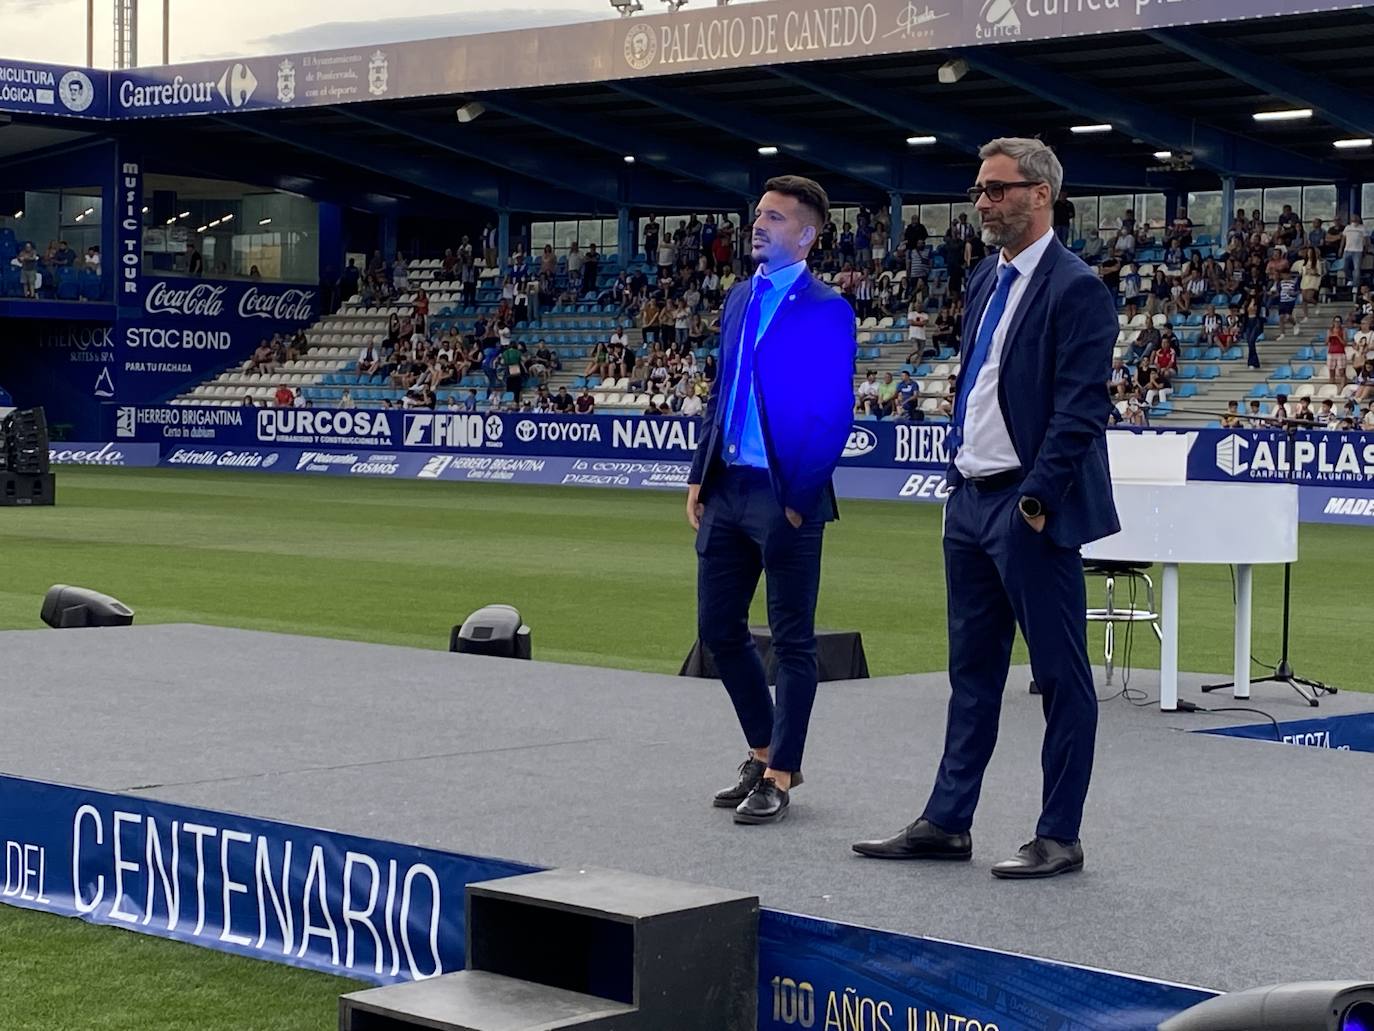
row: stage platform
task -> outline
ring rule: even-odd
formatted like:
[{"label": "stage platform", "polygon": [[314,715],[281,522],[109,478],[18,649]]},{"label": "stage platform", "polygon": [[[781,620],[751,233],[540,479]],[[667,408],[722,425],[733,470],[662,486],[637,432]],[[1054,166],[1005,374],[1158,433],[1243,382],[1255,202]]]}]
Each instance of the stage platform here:
[{"label": "stage platform", "polygon": [[[542,866],[604,866],[755,893],[774,909],[1224,990],[1274,982],[1374,975],[1374,755],[1182,732],[1264,720],[1252,714],[1165,714],[1118,699],[1102,705],[1097,767],[1083,834],[1088,864],[1082,875],[1031,883],[997,882],[988,869],[1032,835],[1039,799],[1040,700],[1025,693],[1026,670],[1014,671],[1003,714],[1001,737],[976,821],[972,864],[885,864],[852,855],[851,841],[893,832],[920,811],[934,773],[943,731],[947,684],[944,675],[916,675],[820,685],[802,786],[786,823],[743,828],[708,803],[713,790],[729,781],[744,751],[729,704],[717,682],[188,625],[0,633],[7,685],[0,729],[0,770],[7,774]],[[1260,685],[1251,704],[1284,721],[1374,710],[1374,695],[1345,691],[1312,710],[1286,688]],[[1181,696],[1214,706],[1234,703],[1196,691],[1202,677],[1184,675]],[[1132,685],[1155,695],[1151,671],[1135,671]]]}]

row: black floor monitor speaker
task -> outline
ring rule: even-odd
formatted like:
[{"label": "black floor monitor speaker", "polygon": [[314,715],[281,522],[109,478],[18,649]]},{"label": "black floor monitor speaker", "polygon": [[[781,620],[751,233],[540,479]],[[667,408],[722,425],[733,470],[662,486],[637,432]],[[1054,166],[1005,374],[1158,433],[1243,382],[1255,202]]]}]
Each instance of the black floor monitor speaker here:
[{"label": "black floor monitor speaker", "polygon": [[520,613],[513,606],[501,604],[487,606],[471,614],[463,624],[452,628],[450,639],[450,652],[485,655],[529,660],[531,656],[531,629],[522,623]]},{"label": "black floor monitor speaker", "polygon": [[[816,629],[819,682],[867,679],[869,674],[861,633],[854,631]],[[718,680],[720,676],[711,652],[699,640],[694,643],[680,670],[679,675]],[[777,663],[772,647],[771,631],[767,626],[749,628],[767,673],[767,682],[771,685],[775,684]]]},{"label": "black floor monitor speaker", "polygon": [[127,626],[133,623],[134,611],[115,598],[88,589],[61,584],[50,587],[44,598],[41,611],[41,618],[49,627],[62,628]]}]

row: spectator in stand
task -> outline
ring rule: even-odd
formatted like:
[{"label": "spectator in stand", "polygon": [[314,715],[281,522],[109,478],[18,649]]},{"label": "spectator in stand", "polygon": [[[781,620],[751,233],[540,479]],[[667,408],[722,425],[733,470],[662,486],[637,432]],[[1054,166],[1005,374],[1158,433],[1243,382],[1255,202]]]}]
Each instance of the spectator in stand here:
[{"label": "spectator in stand", "polygon": [[841,263],[852,263],[857,260],[855,236],[851,223],[844,222],[839,239],[839,254]]},{"label": "spectator in stand", "polygon": [[408,265],[402,253],[397,252],[392,267],[392,284],[398,294],[405,293],[408,289],[409,282],[408,273]]},{"label": "spectator in stand", "polygon": [[850,305],[852,309],[857,309],[856,287],[861,275],[854,268],[852,263],[846,261],[836,279],[835,284],[844,298]]},{"label": "spectator in stand", "polygon": [[595,400],[588,388],[584,387],[582,391],[575,400],[575,410],[577,414],[592,414],[595,409]]},{"label": "spectator in stand", "polygon": [[1115,358],[1108,379],[1107,386],[1113,401],[1123,401],[1128,399],[1134,391],[1134,385],[1130,370],[1126,368],[1124,361],[1120,358]]},{"label": "spectator in stand", "polygon": [[276,364],[275,353],[269,340],[263,339],[250,357],[245,372],[262,375],[275,370]]},{"label": "spectator in stand", "polygon": [[1246,304],[1244,309],[1243,334],[1248,349],[1247,360],[1247,367],[1255,369],[1262,368],[1257,348],[1257,344],[1263,333],[1265,321],[1259,300],[1252,296]]},{"label": "spectator in stand", "polygon": [[1267,420],[1262,414],[1260,401],[1256,399],[1251,399],[1248,404],[1248,409],[1246,415],[1246,426],[1251,429],[1264,429],[1269,425]]},{"label": "spectator in stand", "polygon": [[1274,404],[1271,409],[1269,415],[1269,420],[1277,420],[1285,422],[1290,419],[1288,404],[1288,395],[1280,393],[1276,395]]},{"label": "spectator in stand", "polygon": [[284,383],[280,383],[274,394],[274,400],[276,407],[281,408],[293,407],[296,397],[292,389]]},{"label": "spectator in stand", "polygon": [[1280,274],[1273,286],[1279,317],[1279,334],[1281,337],[1289,326],[1296,330],[1296,325],[1293,314],[1299,295],[1299,274],[1290,270]]},{"label": "spectator in stand", "polygon": [[1320,403],[1319,410],[1316,414],[1315,421],[1318,428],[1329,429],[1338,429],[1340,418],[1336,413],[1331,398],[1324,398]]},{"label": "spectator in stand", "polygon": [[1203,316],[1198,342],[1204,346],[1217,343],[1219,331],[1225,323],[1225,318],[1216,311],[1215,305],[1209,304]]},{"label": "spectator in stand", "polygon": [[1242,428],[1242,419],[1238,407],[1238,401],[1232,400],[1227,402],[1227,410],[1220,420],[1220,427],[1226,429],[1237,429]]},{"label": "spectator in stand", "polygon": [[1180,206],[1173,221],[1168,240],[1181,248],[1185,248],[1192,245],[1193,239],[1193,224],[1187,213],[1186,207]]},{"label": "spectator in stand", "polygon": [[196,278],[203,276],[204,270],[204,263],[203,258],[194,245],[188,244],[186,248],[187,266],[187,271],[189,276]]},{"label": "spectator in stand", "polygon": [[882,269],[886,267],[889,251],[890,236],[886,222],[879,220],[874,225],[871,238],[872,260],[876,268]]},{"label": "spectator in stand", "polygon": [[1374,346],[1374,316],[1364,316],[1347,351],[1348,368],[1359,369],[1370,354],[1371,347]]},{"label": "spectator in stand", "polygon": [[1294,263],[1291,270],[1299,275],[1299,287],[1302,299],[1304,320],[1310,317],[1310,305],[1319,303],[1319,294],[1326,271],[1325,265],[1315,247],[1308,245],[1301,249],[1298,261]]},{"label": "spectator in stand", "polygon": [[910,370],[903,370],[896,389],[896,413],[912,421],[923,419],[920,403],[920,395],[919,384],[913,379]]},{"label": "spectator in stand", "polygon": [[341,409],[349,410],[354,409],[356,405],[350,389],[346,387],[342,389],[337,405]]},{"label": "spectator in stand", "polygon": [[1361,280],[1363,258],[1368,242],[1369,234],[1359,215],[1353,215],[1350,223],[1342,231],[1342,245],[1341,256],[1346,276],[1346,281],[1351,290],[1352,298],[1358,292]]},{"label": "spectator in stand", "polygon": [[1367,402],[1374,398],[1374,358],[1367,358],[1358,369],[1354,381],[1346,389],[1345,393],[1358,402]]},{"label": "spectator in stand", "polygon": [[951,227],[951,232],[957,240],[967,243],[975,241],[979,238],[974,226],[970,223],[966,212],[961,212]]},{"label": "spectator in stand", "polygon": [[872,244],[873,228],[865,217],[856,226],[854,233],[855,257],[856,263],[860,269],[871,272],[873,261],[873,248]]},{"label": "spectator in stand", "polygon": [[1124,424],[1135,427],[1145,427],[1149,425],[1147,409],[1139,399],[1133,397],[1126,404],[1126,412],[1124,416]]},{"label": "spectator in stand", "polygon": [[696,384],[694,380],[691,389],[683,399],[678,413],[687,417],[696,417],[702,414],[704,407],[702,398],[695,388]]},{"label": "spectator in stand", "polygon": [[948,293],[950,297],[962,296],[967,248],[967,243],[955,239],[951,232],[947,232],[942,240],[940,249],[948,274]]},{"label": "spectator in stand", "polygon": [[1293,210],[1291,204],[1285,204],[1277,221],[1277,235],[1280,242],[1286,247],[1291,245],[1298,237],[1300,230],[1300,221],[1298,215]]},{"label": "spectator in stand", "polygon": [[1118,229],[1114,235],[1111,249],[1113,254],[1123,261],[1130,261],[1134,256],[1136,245],[1136,240],[1133,232],[1129,232],[1123,229]]},{"label": "spectator in stand", "polygon": [[99,246],[92,246],[87,248],[84,257],[84,267],[99,275],[101,270],[101,254]]},{"label": "spectator in stand", "polygon": [[655,260],[659,244],[661,229],[655,214],[650,214],[647,221],[642,228],[643,252],[646,262]]},{"label": "spectator in stand", "polygon": [[956,396],[956,387],[957,377],[951,373],[947,378],[945,393],[938,403],[937,408],[938,412],[947,417],[952,417]]},{"label": "spectator in stand", "polygon": [[949,307],[945,306],[938,311],[931,333],[933,346],[937,349],[937,353],[944,354],[948,348],[957,351],[958,339],[958,326]]},{"label": "spectator in stand", "polygon": [[1324,244],[1326,236],[1322,220],[1318,218],[1314,218],[1311,223],[1311,227],[1306,235],[1305,239],[1306,245],[1316,251],[1320,254]]},{"label": "spectator in stand", "polygon": [[1097,265],[1103,258],[1105,243],[1099,234],[1098,229],[1089,229],[1081,255],[1082,259],[1089,265]]},{"label": "spectator in stand", "polygon": [[242,407],[256,407],[257,403],[254,397],[251,393],[245,393],[240,403]]},{"label": "spectator in stand", "polygon": [[865,380],[858,386],[855,410],[857,414],[866,414],[880,417],[881,411],[879,405],[879,385],[877,381],[875,370],[869,370],[866,375]]},{"label": "spectator in stand", "polygon": [[[929,245],[924,236],[916,243],[907,245],[908,296],[918,293],[928,294],[929,279],[933,266],[933,250]],[[918,221],[916,224],[924,231],[924,227]]]},{"label": "spectator in stand", "polygon": [[670,276],[676,264],[676,247],[672,238],[665,236],[659,246],[657,258],[657,266],[660,279]]},{"label": "spectator in stand", "polygon": [[1120,280],[1123,262],[1115,253],[1108,252],[1098,266],[1097,270],[1102,282],[1114,296],[1120,293]]},{"label": "spectator in stand", "polygon": [[597,287],[600,259],[597,244],[590,244],[581,268],[581,292],[584,296],[593,293]]},{"label": "spectator in stand", "polygon": [[1312,410],[1310,406],[1310,398],[1305,396],[1298,399],[1298,406],[1296,410],[1293,414],[1293,420],[1297,422],[1312,425],[1316,423],[1316,415]]},{"label": "spectator in stand", "polygon": [[1055,235],[1063,246],[1070,246],[1071,242],[1072,226],[1076,213],[1075,207],[1068,197],[1066,191],[1061,190],[1059,196],[1053,205],[1053,217],[1052,222]]},{"label": "spectator in stand", "polygon": [[878,407],[880,416],[894,417],[897,413],[897,386],[891,372],[884,372],[882,381],[879,385],[878,392]]},{"label": "spectator in stand", "polygon": [[1332,319],[1326,338],[1328,382],[1334,384],[1343,389],[1347,382],[1346,369],[1347,364],[1346,347],[1346,338],[1343,320],[1338,316]]},{"label": "spectator in stand", "polygon": [[31,242],[26,241],[23,247],[13,259],[13,263],[19,266],[23,298],[28,299],[37,299],[38,267],[40,257]]}]

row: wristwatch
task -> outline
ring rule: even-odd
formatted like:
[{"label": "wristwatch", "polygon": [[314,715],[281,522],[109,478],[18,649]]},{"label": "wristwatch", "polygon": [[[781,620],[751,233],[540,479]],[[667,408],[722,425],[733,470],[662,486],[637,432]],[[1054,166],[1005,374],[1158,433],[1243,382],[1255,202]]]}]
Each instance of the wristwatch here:
[{"label": "wristwatch", "polygon": [[1032,520],[1041,516],[1044,514],[1044,509],[1042,504],[1038,498],[1027,496],[1022,496],[1018,502],[1018,507],[1023,516]]}]

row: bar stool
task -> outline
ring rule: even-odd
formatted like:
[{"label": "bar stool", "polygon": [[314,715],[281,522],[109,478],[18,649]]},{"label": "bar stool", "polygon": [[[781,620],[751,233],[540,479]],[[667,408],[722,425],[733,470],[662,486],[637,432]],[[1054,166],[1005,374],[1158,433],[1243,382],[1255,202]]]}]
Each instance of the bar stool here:
[{"label": "bar stool", "polygon": [[[1089,559],[1085,559],[1083,563],[1085,575],[1089,577],[1102,577],[1105,581],[1105,608],[1087,608],[1087,621],[1105,623],[1105,641],[1104,652],[1106,676],[1106,685],[1111,685],[1114,667],[1114,628],[1117,623],[1149,623],[1158,639],[1162,642],[1162,631],[1159,624],[1159,615],[1156,605],[1153,581],[1146,571],[1153,563]],[[1138,585],[1144,586],[1146,608],[1121,608],[1116,605],[1117,580],[1124,580],[1133,597],[1133,588]]]}]

